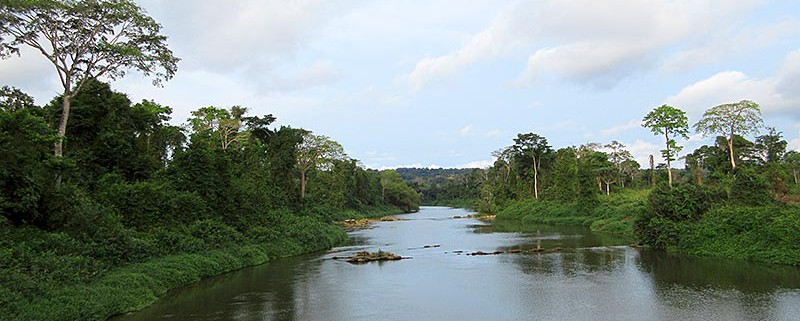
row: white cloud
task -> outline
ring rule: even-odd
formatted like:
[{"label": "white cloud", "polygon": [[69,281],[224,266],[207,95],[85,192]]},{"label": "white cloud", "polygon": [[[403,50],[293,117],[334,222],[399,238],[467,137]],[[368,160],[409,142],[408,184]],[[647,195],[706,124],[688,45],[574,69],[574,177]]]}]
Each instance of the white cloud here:
[{"label": "white cloud", "polygon": [[649,167],[649,155],[653,155],[656,163],[660,163],[661,156],[660,149],[661,151],[661,146],[638,139],[632,144],[628,145],[626,144],[627,148],[631,153],[636,161],[637,161],[643,169]]},{"label": "white cloud", "polygon": [[800,151],[800,138],[797,138],[793,139],[788,142],[788,150]]},{"label": "white cloud", "polygon": [[217,72],[230,72],[236,70],[248,72],[257,69],[269,68],[277,62],[292,56],[302,48],[317,29],[332,19],[333,13],[346,7],[332,4],[319,0],[299,0],[290,2],[279,0],[253,1],[204,1],[201,6],[195,1],[162,1],[145,1],[143,6],[149,9],[158,21],[164,24],[166,33],[180,36],[170,37],[170,42],[177,53],[185,58],[183,65],[190,69],[205,69]]},{"label": "white cloud", "polygon": [[636,120],[634,119],[625,124],[618,125],[607,129],[601,130],[601,135],[605,137],[618,135],[621,133],[631,129],[637,128],[641,128],[642,126],[641,120]]},{"label": "white cloud", "polygon": [[457,168],[478,168],[485,169],[490,167],[494,164],[492,160],[476,160],[478,161],[473,161],[454,167]]},{"label": "white cloud", "polygon": [[458,134],[461,136],[465,136],[470,135],[473,131],[473,127],[472,125],[468,125],[458,130]]},{"label": "white cloud", "polygon": [[328,61],[318,61],[311,65],[306,67],[290,77],[277,77],[271,80],[267,86],[270,88],[285,91],[290,91],[307,89],[317,87],[323,87],[339,81],[342,77],[341,73]]},{"label": "white cloud", "polygon": [[504,132],[498,129],[492,129],[494,130],[487,131],[485,134],[486,137],[498,137],[502,135],[503,133]]},{"label": "white cloud", "polygon": [[788,55],[779,71],[773,76],[762,78],[751,77],[739,71],[727,71],[718,73],[706,79],[697,82],[684,88],[676,94],[667,98],[666,103],[694,113],[698,115],[708,108],[721,104],[740,101],[746,99],[759,103],[764,113],[788,113],[800,118],[800,75],[800,50],[792,52]]},{"label": "white cloud", "polygon": [[741,30],[730,27],[720,28],[716,34],[711,34],[704,44],[675,53],[663,62],[662,69],[673,72],[683,72],[697,66],[714,62],[720,58],[765,47],[791,34],[797,34],[800,29],[800,23],[796,20],[787,20],[771,25],[761,26],[750,29]]},{"label": "white cloud", "polygon": [[[658,66],[661,59],[668,59],[670,65],[679,65],[702,52],[705,59],[713,59],[731,53],[724,50],[710,52],[702,48],[713,47],[714,40],[732,38],[750,40],[753,46],[770,44],[796,29],[793,23],[779,22],[772,26],[764,26],[759,32],[730,28],[730,21],[745,18],[761,1],[755,0],[727,1],[723,4],[713,0],[699,1],[677,1],[657,0],[635,1],[569,1],[561,0],[537,1],[527,0],[511,5],[487,27],[476,33],[461,47],[448,54],[420,59],[408,77],[409,85],[415,92],[429,83],[443,78],[477,62],[525,50],[533,50],[527,61],[527,66],[516,81],[515,85],[527,85],[551,76],[603,88],[611,87],[627,76],[642,70]],[[663,56],[675,47],[685,49],[672,58]]]}]

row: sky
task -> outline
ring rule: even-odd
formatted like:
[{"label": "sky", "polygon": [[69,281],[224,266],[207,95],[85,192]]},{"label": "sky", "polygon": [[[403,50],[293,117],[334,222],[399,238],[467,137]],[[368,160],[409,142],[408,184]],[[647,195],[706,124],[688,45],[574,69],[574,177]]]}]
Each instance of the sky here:
[{"label": "sky", "polygon": [[[162,87],[154,87],[149,79],[134,73],[112,83],[112,89],[126,93],[134,101],[148,99],[173,108],[173,124],[183,124],[192,110],[207,106],[226,108],[241,104],[253,115],[274,114],[278,124],[305,128],[340,142],[350,156],[369,168],[420,167],[485,167],[492,164],[491,152],[512,144],[517,133],[533,132],[546,137],[554,149],[592,142],[606,144],[615,139],[625,145],[644,168],[649,154],[654,154],[659,162],[663,141],[641,125],[642,117],[664,103],[685,110],[692,126],[708,107],[748,99],[760,104],[765,124],[782,132],[791,149],[800,150],[800,2],[744,0],[528,1],[489,0],[331,1],[307,0],[136,0],[161,26],[175,55],[181,58],[177,75]],[[0,60],[0,85],[13,85],[30,94],[43,106],[61,91],[55,72],[42,55],[26,49],[17,57]],[[688,140],[680,141],[684,155],[713,140],[693,133]]]}]

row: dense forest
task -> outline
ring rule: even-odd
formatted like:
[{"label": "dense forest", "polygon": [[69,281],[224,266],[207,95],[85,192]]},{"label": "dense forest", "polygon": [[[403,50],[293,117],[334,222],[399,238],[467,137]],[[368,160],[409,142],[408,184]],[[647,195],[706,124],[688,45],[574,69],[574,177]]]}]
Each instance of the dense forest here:
[{"label": "dense forest", "polygon": [[[53,313],[62,313],[57,319],[79,313],[87,318],[102,319],[109,315],[141,307],[168,289],[204,276],[262,262],[268,257],[277,257],[326,248],[344,241],[344,232],[329,223],[347,218],[417,211],[420,197],[405,184],[398,172],[366,170],[344,153],[341,145],[329,138],[301,129],[284,126],[272,128],[273,115],[249,116],[245,107],[205,107],[194,111],[185,126],[169,125],[171,109],[152,101],[131,102],[125,94],[113,91],[108,84],[91,79],[72,100],[70,125],[66,131],[63,157],[53,155],[53,144],[58,138],[55,128],[61,113],[62,97],[57,97],[43,107],[36,106],[31,97],[12,87],[3,87],[0,93],[0,219],[0,306],[2,319],[50,319]],[[161,273],[151,282],[166,284],[140,284],[142,293],[116,301],[107,299],[118,295],[123,279],[144,277],[123,269],[144,269],[143,265]],[[82,299],[73,295],[85,288],[97,296]],[[80,306],[100,302],[107,306],[85,309]],[[156,260],[180,260],[182,267],[171,266],[176,262]],[[66,304],[53,311],[51,303]]]},{"label": "dense forest", "polygon": [[[688,153],[679,154],[682,148],[674,137],[686,137],[690,131],[685,112],[667,105],[656,108],[643,118],[643,125],[664,139],[663,163],[656,163],[650,154],[650,164],[638,164],[623,144],[615,140],[606,144],[594,143],[558,148],[551,147],[546,137],[533,133],[519,133],[511,145],[494,152],[495,162],[489,169],[453,170],[408,170],[405,179],[421,193],[423,204],[453,204],[470,207],[487,214],[497,214],[498,218],[520,219],[539,223],[585,225],[595,230],[627,235],[634,242],[656,248],[706,255],[717,255],[767,262],[800,265],[800,187],[797,176],[800,166],[800,153],[789,150],[781,132],[763,125],[758,104],[748,101],[711,107],[693,127],[697,132],[715,137],[714,144],[702,146]],[[683,160],[684,169],[672,169],[671,161]],[[756,134],[753,140],[747,140],[745,134]]]},{"label": "dense forest", "polygon": [[[147,306],[169,290],[208,277],[282,257],[320,250],[348,241],[345,232],[333,223],[345,219],[417,211],[420,204],[467,207],[505,219],[540,223],[586,225],[593,230],[626,235],[635,245],[701,255],[713,255],[780,264],[800,265],[800,153],[788,150],[782,133],[763,125],[758,104],[747,100],[709,108],[692,129],[683,110],[665,104],[644,115],[641,123],[663,141],[662,164],[651,154],[649,164],[638,164],[620,141],[553,147],[538,133],[519,133],[510,145],[493,153],[494,164],[486,169],[404,169],[380,171],[365,169],[333,139],[307,129],[273,125],[277,118],[273,114],[252,115],[245,106],[207,106],[194,110],[188,120],[179,126],[170,122],[172,109],[153,100],[135,102],[106,83],[138,71],[157,85],[174,77],[180,59],[173,55],[157,22],[130,0],[38,1],[7,0],[0,3],[0,58],[40,52],[56,73],[61,93],[40,107],[29,94],[9,85],[0,90],[0,320],[99,320]],[[679,140],[693,132],[714,138],[713,143],[683,154]],[[673,169],[675,160],[685,164],[683,169]]]},{"label": "dense forest", "polygon": [[98,79],[116,80],[136,71],[152,79],[155,86],[174,77],[180,59],[172,53],[158,23],[133,1],[53,1],[3,1],[0,5],[0,59],[20,54],[23,47],[31,48],[53,66],[62,92],[44,106],[37,106],[31,96],[9,85],[0,89],[0,301],[0,320],[103,320],[112,315],[146,307],[167,290],[242,267],[263,263],[272,258],[321,250],[346,241],[345,232],[331,223],[341,219],[417,211],[420,198],[395,171],[369,171],[347,155],[340,143],[305,129],[273,125],[275,115],[249,115],[247,107],[199,107],[181,127],[169,123],[172,109],[149,99],[136,103]]}]

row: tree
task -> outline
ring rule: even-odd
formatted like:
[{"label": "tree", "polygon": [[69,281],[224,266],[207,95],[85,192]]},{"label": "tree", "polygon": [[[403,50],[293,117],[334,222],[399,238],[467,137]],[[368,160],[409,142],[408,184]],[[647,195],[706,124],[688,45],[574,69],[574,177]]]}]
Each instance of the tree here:
[{"label": "tree", "polygon": [[5,58],[13,54],[19,55],[19,46],[29,46],[39,51],[56,69],[62,88],[62,110],[57,132],[62,137],[54,143],[54,153],[57,158],[63,156],[63,144],[70,112],[71,99],[82,90],[88,80],[103,77],[113,80],[124,77],[128,70],[136,70],[147,76],[154,76],[154,84],[159,85],[161,81],[171,79],[177,69],[178,60],[166,45],[166,36],[160,34],[160,25],[131,0],[43,0],[39,1],[5,0],[0,6],[0,58]]},{"label": "tree", "polygon": [[782,133],[777,131],[774,127],[770,127],[767,134],[759,136],[756,139],[754,147],[756,153],[763,164],[769,164],[778,163],[784,159],[788,142],[782,139]]},{"label": "tree", "polygon": [[306,132],[303,136],[303,139],[297,149],[297,161],[296,165],[301,175],[301,190],[300,194],[301,200],[305,198],[306,184],[307,175],[310,170],[315,169],[323,168],[332,164],[332,161],[345,159],[346,155],[342,146],[338,143],[325,136],[315,135],[310,132]]},{"label": "tree", "polygon": [[247,108],[239,106],[232,106],[229,110],[208,106],[191,112],[192,117],[188,120],[195,137],[200,136],[210,140],[216,144],[217,142],[222,150],[226,150],[235,143],[245,141],[249,136],[250,131],[244,131],[245,119],[244,115],[247,111]]},{"label": "tree", "polygon": [[402,208],[407,212],[411,212],[419,209],[420,195],[408,186],[397,171],[392,170],[388,170],[381,173],[380,183],[381,183],[383,197],[385,202]]},{"label": "tree", "polygon": [[650,129],[655,135],[664,135],[665,141],[666,149],[662,150],[662,155],[665,159],[667,163],[668,179],[668,184],[671,189],[673,179],[671,169],[671,162],[682,148],[678,145],[674,139],[676,134],[688,140],[688,119],[683,111],[677,108],[667,105],[663,105],[656,108],[645,116],[643,120],[643,126]]},{"label": "tree", "polygon": [[514,139],[515,144],[512,146],[514,151],[519,155],[530,158],[532,162],[532,167],[534,182],[534,194],[535,198],[539,199],[539,174],[541,167],[543,157],[553,152],[551,146],[548,145],[546,138],[533,133],[528,133],[526,134],[518,134],[517,138]]},{"label": "tree", "polygon": [[13,111],[18,111],[16,110],[35,108],[34,101],[32,97],[16,88],[7,86],[3,86],[0,90],[0,109],[4,110]]},{"label": "tree", "polygon": [[625,150],[625,145],[615,140],[608,144],[603,146],[610,151],[608,154],[609,161],[615,166],[617,170],[615,179],[620,183],[623,189],[625,180],[623,176],[623,164],[627,161],[633,160],[633,156],[629,151]]},{"label": "tree", "polygon": [[758,132],[763,123],[760,113],[760,108],[758,104],[747,100],[743,100],[737,103],[732,103],[720,105],[705,111],[702,118],[694,125],[696,131],[706,136],[719,134],[723,136],[727,137],[729,156],[732,170],[735,171],[737,167],[734,154],[734,139],[735,135],[744,135]]},{"label": "tree", "polygon": [[800,171],[800,153],[793,151],[789,151],[784,158],[784,162],[789,166],[792,172],[794,184],[797,185],[798,183],[798,171]]}]

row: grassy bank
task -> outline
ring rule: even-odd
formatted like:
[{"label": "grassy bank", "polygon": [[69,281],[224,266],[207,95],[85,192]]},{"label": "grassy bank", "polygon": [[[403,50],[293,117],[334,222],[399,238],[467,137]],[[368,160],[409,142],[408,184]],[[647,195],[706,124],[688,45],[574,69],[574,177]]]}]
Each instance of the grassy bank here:
[{"label": "grassy bank", "polygon": [[[111,316],[140,309],[149,305],[171,289],[194,283],[204,278],[267,262],[271,259],[318,251],[340,244],[347,239],[346,234],[339,228],[327,223],[315,215],[297,216],[287,212],[277,216],[268,224],[259,224],[243,231],[232,228],[220,222],[199,222],[187,227],[173,230],[157,229],[145,233],[133,232],[120,244],[100,244],[88,242],[62,232],[47,232],[39,229],[14,227],[6,222],[0,222],[0,320],[104,320]],[[340,210],[326,215],[346,218],[373,217],[402,213],[397,207],[372,207],[358,212]],[[127,256],[123,258],[108,256],[111,252]]]},{"label": "grassy bank", "polygon": [[581,211],[576,203],[568,204],[530,199],[513,202],[501,209],[496,216],[500,219],[520,220],[525,222],[558,225],[575,225],[588,227],[594,231],[611,233],[625,236],[658,249],[701,256],[714,256],[775,264],[800,265],[800,205],[768,201],[759,206],[748,206],[734,200],[722,200],[714,191],[687,186],[661,191],[652,196],[650,190],[630,190],[608,196],[599,196],[597,206],[587,211]]},{"label": "grassy bank", "polygon": [[657,232],[663,247],[670,251],[706,256],[714,256],[768,263],[800,266],[800,207],[793,205],[774,204],[763,206],[732,206],[728,205],[712,208],[695,221],[676,222],[667,220],[651,221],[650,226]]},{"label": "grassy bank", "polygon": [[529,199],[513,202],[502,208],[497,214],[498,219],[514,219],[526,222],[559,225],[575,225],[588,227],[594,231],[611,233],[633,238],[633,224],[638,214],[647,209],[647,190],[626,190],[625,192],[616,194],[599,196],[597,205],[589,210],[583,210],[575,203],[563,203],[533,199]]}]

